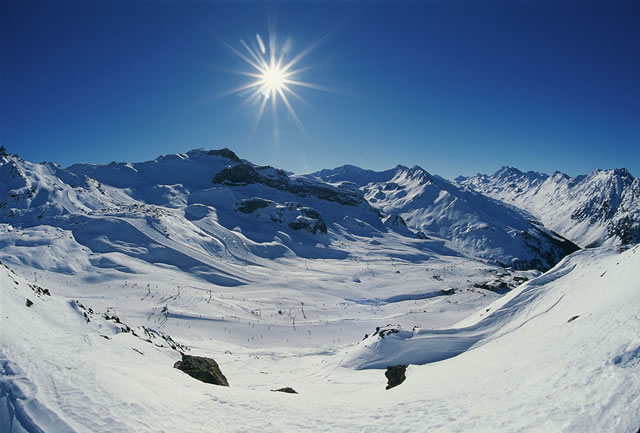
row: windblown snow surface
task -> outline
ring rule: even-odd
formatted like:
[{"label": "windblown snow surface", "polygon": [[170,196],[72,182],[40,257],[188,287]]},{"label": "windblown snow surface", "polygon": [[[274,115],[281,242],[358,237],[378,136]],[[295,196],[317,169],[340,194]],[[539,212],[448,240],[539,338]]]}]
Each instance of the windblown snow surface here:
[{"label": "windblown snow surface", "polygon": [[[455,250],[450,239],[417,236],[393,214],[381,216],[359,192],[360,185],[333,187],[329,183],[249,164],[227,151],[196,151],[137,164],[82,165],[64,169],[54,164],[33,164],[4,154],[0,184],[0,432],[158,432],[437,431],[528,432],[585,431],[635,433],[640,425],[640,247],[587,249],[568,256],[546,273],[502,267],[481,255]],[[221,387],[200,382],[172,367],[182,353],[215,358],[231,386]],[[408,364],[405,383],[386,391],[385,367]],[[238,179],[238,168],[263,182],[211,184],[212,175],[232,167],[228,179]],[[472,199],[482,203],[482,197],[459,195],[451,206],[473,219]],[[399,171],[391,170],[382,177],[350,166],[352,183],[366,174],[370,187]],[[271,391],[282,387],[293,387],[298,395]]]},{"label": "windblown snow surface", "polygon": [[[355,341],[344,319],[322,320],[341,306],[328,304],[329,295],[296,278],[280,291],[280,299],[291,309],[299,299],[305,299],[307,322],[302,318],[297,330],[276,320],[265,296],[279,290],[274,287],[253,288],[250,292],[218,294],[208,304],[206,291],[185,285],[181,290],[182,307],[166,319],[162,329],[153,314],[132,332],[124,332],[120,324],[104,318],[129,309],[131,317],[144,301],[146,279],[131,278],[127,286],[106,283],[80,301],[67,296],[72,291],[63,278],[46,287],[26,280],[3,265],[0,271],[2,294],[0,405],[0,430],[9,432],[252,431],[584,431],[633,432],[640,423],[640,309],[638,301],[640,274],[640,247],[620,253],[610,250],[584,250],[567,258],[550,271],[526,283],[454,325],[440,328],[401,329],[380,339],[379,334],[341,348],[325,340],[339,336],[347,342]],[[173,341],[190,346],[190,352],[212,356],[217,359],[232,385],[228,388],[200,383],[171,367],[181,356],[171,346]],[[406,382],[386,392],[383,372],[374,368],[409,363]],[[384,310],[375,322],[365,319],[356,328],[362,329],[393,318]],[[269,391],[284,386],[292,386],[300,393],[296,396]],[[152,297],[170,297],[153,284]],[[247,312],[261,305],[262,318]],[[344,315],[358,323],[358,314],[352,311]],[[226,324],[231,339],[218,334]],[[236,321],[222,317],[231,314],[244,318]]]}]

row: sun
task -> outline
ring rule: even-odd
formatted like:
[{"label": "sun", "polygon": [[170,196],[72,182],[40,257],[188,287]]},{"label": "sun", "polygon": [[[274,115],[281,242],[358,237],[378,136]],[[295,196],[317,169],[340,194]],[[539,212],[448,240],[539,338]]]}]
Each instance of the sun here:
[{"label": "sun", "polygon": [[[291,47],[291,40],[286,40],[282,45],[278,45],[275,32],[270,32],[267,45],[260,35],[256,34],[254,41],[250,43],[240,40],[241,50],[223,41],[227,47],[251,68],[247,71],[234,71],[238,74],[252,78],[249,82],[225,94],[243,94],[247,101],[258,106],[256,121],[253,130],[255,130],[263,115],[269,100],[274,114],[274,122],[277,122],[278,103],[281,102],[285,107],[290,117],[303,135],[307,137],[306,132],[291,102],[294,98],[299,101],[306,103],[303,97],[296,91],[295,87],[301,87],[327,91],[331,91],[330,89],[303,81],[300,77],[301,72],[311,69],[311,66],[299,66],[302,60],[326,38],[321,38],[298,53],[294,53]],[[274,125],[274,132],[278,126]]]},{"label": "sun", "polygon": [[288,74],[281,69],[278,65],[270,65],[264,69],[260,80],[262,87],[262,93],[267,98],[273,96],[282,91],[282,89],[286,88],[287,76]]}]

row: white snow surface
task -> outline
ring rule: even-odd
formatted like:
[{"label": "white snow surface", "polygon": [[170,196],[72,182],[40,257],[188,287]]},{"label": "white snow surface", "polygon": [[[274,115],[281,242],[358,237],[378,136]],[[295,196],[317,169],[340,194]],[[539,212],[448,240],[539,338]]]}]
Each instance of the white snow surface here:
[{"label": "white snow surface", "polygon": [[[449,238],[418,238],[395,212],[382,217],[369,205],[353,198],[389,183],[406,168],[398,167],[382,174],[350,167],[323,183],[314,175],[291,176],[273,169],[253,166],[274,179],[286,177],[298,190],[255,184],[229,186],[210,183],[213,174],[241,163],[220,153],[197,150],[144,163],[62,168],[53,163],[37,164],[4,155],[0,163],[0,432],[124,432],[441,431],[544,432],[567,431],[635,432],[640,425],[640,320],[640,246],[621,252],[612,248],[590,249],[570,255],[548,272],[510,270],[455,249]],[[182,352],[215,358],[230,384],[229,388],[202,383],[172,367]],[[405,383],[385,391],[384,367],[409,363]],[[411,184],[408,176],[406,190],[428,189],[427,182]],[[295,388],[297,396],[270,391],[286,386]],[[449,200],[439,193],[432,203]],[[332,200],[354,201],[345,206]]]},{"label": "white snow surface", "polygon": [[[91,432],[144,431],[471,431],[591,431],[630,432],[639,425],[640,383],[640,308],[637,301],[640,290],[640,246],[623,253],[600,249],[577,252],[549,272],[529,282],[457,324],[436,330],[403,331],[378,340],[375,336],[341,350],[325,343],[315,347],[255,347],[220,339],[212,329],[226,322],[235,333],[243,333],[220,318],[200,317],[195,306],[169,318],[173,338],[192,347],[190,352],[215,357],[229,380],[230,388],[200,383],[171,367],[181,357],[162,337],[153,318],[132,335],[88,306],[88,302],[110,311],[135,310],[140,298],[125,297],[141,292],[143,288],[114,289],[107,299],[98,292],[85,301],[70,300],[59,282],[50,296],[36,294],[37,286],[3,266],[0,270],[2,310],[0,397],[0,429],[4,431]],[[419,362],[409,366],[404,384],[385,392],[383,371],[352,369]],[[247,307],[253,300],[216,298],[220,309]],[[324,326],[302,323],[298,335],[321,333]],[[300,394],[292,395],[269,392],[281,386],[293,386]],[[303,291],[297,295],[310,304],[315,291]],[[315,308],[309,308],[308,318],[318,315]],[[31,308],[24,305],[27,298],[33,301]],[[253,326],[247,319],[244,333]]]}]

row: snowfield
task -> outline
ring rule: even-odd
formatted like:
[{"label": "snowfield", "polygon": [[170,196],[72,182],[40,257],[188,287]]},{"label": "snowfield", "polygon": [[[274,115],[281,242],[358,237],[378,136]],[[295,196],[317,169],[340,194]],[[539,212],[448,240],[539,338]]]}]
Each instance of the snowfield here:
[{"label": "snowfield", "polygon": [[[37,293],[39,288],[4,266],[1,270],[2,294],[2,328],[1,431],[106,431],[416,431],[593,431],[632,432],[640,423],[640,374],[640,309],[637,303],[640,277],[640,246],[620,254],[610,250],[586,250],[571,256],[549,272],[525,284],[457,324],[437,330],[404,331],[381,338],[371,337],[342,349],[331,346],[311,348],[300,344],[266,348],[206,338],[206,330],[223,325],[198,316],[171,316],[173,338],[195,353],[215,357],[232,385],[228,388],[201,383],[171,367],[181,357],[160,334],[149,327],[127,332],[83,301],[72,301],[51,289],[51,295]],[[419,362],[408,367],[406,382],[386,392],[383,370],[353,370]],[[270,392],[282,386],[293,386],[299,395]],[[297,332],[304,337],[307,329],[318,329],[306,325]]]},{"label": "snowfield", "polygon": [[[79,165],[64,169],[52,163],[37,164],[0,154],[0,432],[193,432],[374,431],[606,432],[636,433],[640,423],[640,246],[609,246],[568,253],[564,238],[546,229],[530,215],[416,169],[400,167],[379,173],[348,166],[311,175],[295,175],[249,163],[226,149],[216,151],[197,150],[137,164]],[[231,386],[205,384],[173,367],[183,354],[215,358]],[[407,364],[405,382],[386,391],[385,368]],[[525,259],[545,269],[517,269],[501,265],[495,257]],[[298,395],[271,391],[292,386]]]}]

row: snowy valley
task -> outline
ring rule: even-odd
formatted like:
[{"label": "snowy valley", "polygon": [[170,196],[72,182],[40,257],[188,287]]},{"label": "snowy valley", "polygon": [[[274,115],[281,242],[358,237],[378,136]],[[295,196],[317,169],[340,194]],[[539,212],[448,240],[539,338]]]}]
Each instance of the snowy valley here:
[{"label": "snowy valley", "polygon": [[[585,177],[523,173],[512,168],[451,182],[417,167],[397,166],[381,173],[350,166],[297,175],[242,159],[230,150],[194,150],[139,163],[79,164],[64,168],[55,163],[36,164],[2,152],[0,162],[0,432],[408,431],[636,432],[640,425],[640,211],[640,184],[626,170],[596,171]],[[214,358],[230,386],[206,384],[173,367],[187,355]],[[386,368],[400,366],[404,382],[387,390]]]}]

